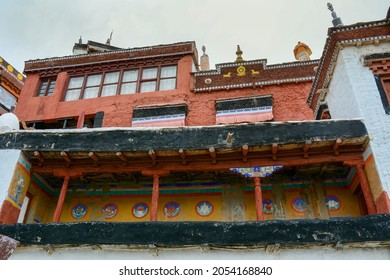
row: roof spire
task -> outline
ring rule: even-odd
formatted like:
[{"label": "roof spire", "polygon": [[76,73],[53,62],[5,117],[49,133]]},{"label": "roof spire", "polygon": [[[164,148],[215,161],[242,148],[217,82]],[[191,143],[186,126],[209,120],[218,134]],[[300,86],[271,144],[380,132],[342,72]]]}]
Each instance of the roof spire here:
[{"label": "roof spire", "polygon": [[79,43],[80,44],[82,44],[82,36],[80,34]]},{"label": "roof spire", "polygon": [[107,39],[106,44],[109,45],[111,44],[112,37],[113,33],[113,29],[112,31],[109,38]]},{"label": "roof spire", "polygon": [[245,60],[242,58],[242,56],[243,52],[241,50],[239,45],[237,45],[237,49],[236,53],[237,57],[235,61],[236,62],[241,62]]},{"label": "roof spire", "polygon": [[332,12],[331,13],[333,19],[332,22],[334,27],[343,26],[343,24],[340,17],[337,16],[336,12],[335,12],[332,4],[331,3],[327,3],[327,5],[328,9]]},{"label": "roof spire", "polygon": [[200,65],[201,71],[209,71],[210,69],[209,58],[207,54],[205,53],[206,49],[206,47],[204,46],[202,46],[203,55],[200,58]]}]

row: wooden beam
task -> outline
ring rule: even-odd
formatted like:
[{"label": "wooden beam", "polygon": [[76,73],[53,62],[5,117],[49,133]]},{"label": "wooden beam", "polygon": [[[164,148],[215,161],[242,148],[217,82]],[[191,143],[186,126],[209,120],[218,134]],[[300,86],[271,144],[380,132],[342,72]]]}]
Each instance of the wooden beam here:
[{"label": "wooden beam", "polygon": [[153,185],[151,203],[151,208],[150,221],[157,221],[158,214],[158,210],[159,192],[159,175],[154,175],[153,178]]},{"label": "wooden beam", "polygon": [[[83,163],[77,164],[73,158],[72,166],[68,168],[64,168],[64,165],[57,161],[50,162],[46,162],[44,166],[33,164],[32,167],[31,172],[42,174],[55,173],[63,176],[69,172],[76,176],[81,173],[111,172],[114,173],[139,172],[146,170],[155,171],[150,168],[150,162],[145,161],[135,165],[130,165],[124,166],[120,163],[115,164],[111,161],[100,161],[99,167],[92,167],[87,161],[83,161]],[[361,154],[348,154],[343,152],[343,154],[338,156],[330,155],[311,155],[309,159],[304,159],[299,155],[292,157],[283,159],[279,157],[276,161],[266,157],[262,158],[248,159],[247,166],[264,166],[273,165],[296,166],[331,163],[340,163],[356,165],[364,162]],[[187,165],[182,165],[181,162],[167,162],[159,163],[159,168],[166,170],[174,170],[179,172],[194,171],[204,171],[225,170],[231,168],[231,167],[242,166],[242,158],[232,160],[219,160],[215,165],[205,158],[204,161],[198,162],[192,160],[188,161]]]},{"label": "wooden beam", "polygon": [[309,157],[308,152],[309,149],[312,144],[312,141],[308,140],[310,141],[306,141],[303,148],[304,154],[304,158],[307,159]]},{"label": "wooden beam", "polygon": [[155,151],[152,149],[150,149],[148,153],[149,153],[149,155],[152,160],[152,165],[155,166],[156,164],[157,157]]},{"label": "wooden beam", "polygon": [[247,157],[249,148],[248,145],[246,145],[246,144],[242,146],[242,160],[243,162],[247,162]]},{"label": "wooden beam", "polygon": [[179,153],[182,160],[182,164],[185,165],[187,164],[186,155],[184,150],[183,149],[179,149]]},{"label": "wooden beam", "polygon": [[99,166],[99,157],[93,152],[89,152],[88,156],[94,161],[94,165],[95,167]]},{"label": "wooden beam", "polygon": [[255,177],[254,179],[255,189],[255,201],[256,209],[257,221],[261,221],[264,220],[263,211],[262,194],[261,185],[261,181],[259,177]]},{"label": "wooden beam", "polygon": [[66,195],[70,178],[70,176],[68,175],[66,176],[65,177],[62,186],[60,194],[55,211],[53,218],[53,222],[57,223],[58,222],[59,222],[63,207],[64,202]]},{"label": "wooden beam", "polygon": [[212,159],[211,163],[214,164],[216,164],[216,152],[214,147],[210,147],[209,150],[210,155]]},{"label": "wooden beam", "polygon": [[62,151],[60,153],[63,158],[67,163],[67,167],[68,165],[69,167],[72,162],[71,158],[69,156],[66,152]]},{"label": "wooden beam", "polygon": [[40,167],[41,166],[43,165],[45,160],[44,159],[40,153],[39,151],[34,151],[34,156],[38,159],[39,163]]},{"label": "wooden beam", "polygon": [[127,164],[128,160],[128,158],[121,152],[117,152],[115,153],[118,158],[125,164]]},{"label": "wooden beam", "polygon": [[272,149],[272,158],[273,160],[277,160],[277,156],[276,156],[278,149],[278,145],[277,143],[273,143],[272,146],[271,151]]},{"label": "wooden beam", "polygon": [[372,215],[377,213],[375,205],[373,201],[371,192],[369,184],[366,175],[364,171],[363,165],[357,165],[356,168],[359,179],[360,184],[367,207],[368,214]]},{"label": "wooden beam", "polygon": [[334,155],[337,156],[339,155],[339,150],[338,150],[340,145],[342,142],[342,141],[339,137],[335,142],[335,144],[333,146]]}]

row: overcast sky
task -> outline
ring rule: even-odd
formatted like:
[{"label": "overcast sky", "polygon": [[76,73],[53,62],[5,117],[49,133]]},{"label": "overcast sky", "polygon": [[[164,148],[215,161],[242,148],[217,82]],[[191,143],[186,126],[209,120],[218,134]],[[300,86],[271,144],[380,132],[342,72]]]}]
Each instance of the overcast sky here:
[{"label": "overcast sky", "polygon": [[[328,27],[332,25],[330,12],[327,8],[325,0],[192,0],[66,0],[0,0],[0,24],[1,30],[0,55],[21,72],[24,67],[24,61],[33,59],[71,55],[74,43],[82,36],[84,42],[91,40],[105,43],[113,29],[112,45],[123,48],[138,47],[186,41],[195,41],[200,54],[202,44],[207,47],[206,53],[210,56],[211,68],[217,63],[229,62],[235,59],[236,44],[241,45],[244,60],[259,59],[267,59],[269,64],[295,61],[292,50],[298,41],[305,42],[313,51],[312,59],[320,58],[325,41]],[[345,25],[381,19],[385,18],[389,5],[389,0],[331,0],[333,6]]]}]

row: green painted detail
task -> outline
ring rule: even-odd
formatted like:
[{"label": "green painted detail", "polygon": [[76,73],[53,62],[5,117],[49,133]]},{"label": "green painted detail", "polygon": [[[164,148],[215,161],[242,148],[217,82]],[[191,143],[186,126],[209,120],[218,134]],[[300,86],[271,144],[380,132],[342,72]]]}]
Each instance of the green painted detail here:
[{"label": "green painted detail", "polygon": [[31,167],[31,165],[28,160],[23,153],[22,153],[19,158],[18,161],[20,164],[26,168],[26,170],[30,171]]},{"label": "green painted detail", "polygon": [[47,187],[47,184],[40,179],[36,174],[32,174],[32,178],[35,182],[36,183],[44,190],[50,194],[51,196],[55,196],[57,194],[58,196],[59,191],[57,192],[53,191],[48,185]]}]

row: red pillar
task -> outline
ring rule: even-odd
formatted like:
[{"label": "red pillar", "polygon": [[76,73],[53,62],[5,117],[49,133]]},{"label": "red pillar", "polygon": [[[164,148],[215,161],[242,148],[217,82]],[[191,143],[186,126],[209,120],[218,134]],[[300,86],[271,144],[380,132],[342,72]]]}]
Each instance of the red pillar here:
[{"label": "red pillar", "polygon": [[361,188],[363,193],[364,198],[367,206],[368,214],[375,214],[376,212],[376,208],[373,201],[367,178],[362,165],[357,165],[356,168],[360,183]]},{"label": "red pillar", "polygon": [[53,222],[59,222],[60,217],[61,215],[64,202],[65,199],[68,186],[70,177],[69,176],[65,176],[62,186],[60,194],[55,211],[53,218]]},{"label": "red pillar", "polygon": [[261,181],[259,177],[255,177],[254,179],[255,187],[255,198],[256,208],[257,220],[259,221],[264,220],[263,213],[262,195],[261,186]]},{"label": "red pillar", "polygon": [[159,192],[159,175],[153,175],[153,188],[152,195],[151,208],[151,212],[150,221],[157,221],[158,208]]},{"label": "red pillar", "polygon": [[85,111],[84,111],[82,112],[81,112],[78,118],[77,124],[76,128],[83,128],[84,124],[85,115]]}]

